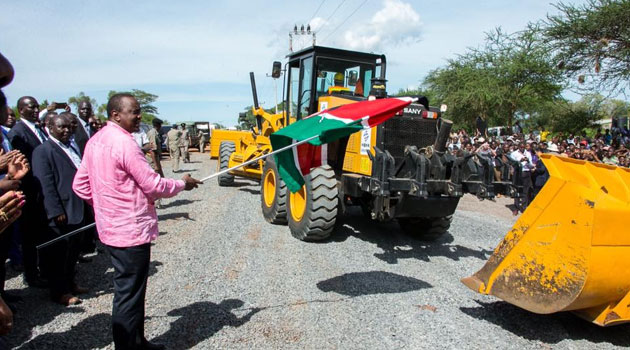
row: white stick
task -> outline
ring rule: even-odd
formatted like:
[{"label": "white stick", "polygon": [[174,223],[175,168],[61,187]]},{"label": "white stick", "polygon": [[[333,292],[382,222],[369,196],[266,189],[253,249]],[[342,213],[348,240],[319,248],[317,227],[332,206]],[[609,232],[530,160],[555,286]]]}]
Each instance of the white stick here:
[{"label": "white stick", "polygon": [[58,241],[63,239],[74,235],[91,228],[95,226],[95,223],[92,223],[68,233],[63,235],[44,243],[37,246],[36,249],[40,249],[50,245]]},{"label": "white stick", "polygon": [[[269,153],[256,158],[250,160],[234,167],[220,171],[200,180],[202,182],[220,175],[225,173],[239,168],[253,163],[262,159],[305,143],[319,137],[319,134],[293,144],[284,147]],[[63,239],[74,235],[91,228],[95,226],[95,223],[92,223],[66,234],[49,241],[37,246],[36,248],[39,249],[43,248]]]},{"label": "white stick", "polygon": [[220,175],[228,172],[242,167],[253,163],[272,155],[279,153],[305,143],[319,137],[319,135],[315,135],[306,139],[281,148],[264,155],[258,157],[250,160],[238,165],[231,168],[220,171],[211,175],[200,180],[202,183],[212,178],[216,177]]}]

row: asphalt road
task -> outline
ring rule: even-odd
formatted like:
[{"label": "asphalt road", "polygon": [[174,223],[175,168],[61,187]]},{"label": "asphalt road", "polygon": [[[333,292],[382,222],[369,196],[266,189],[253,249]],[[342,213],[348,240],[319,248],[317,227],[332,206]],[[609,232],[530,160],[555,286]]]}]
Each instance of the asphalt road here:
[{"label": "asphalt road", "polygon": [[[233,188],[221,188],[211,179],[199,189],[164,201],[165,208],[158,211],[161,235],[153,246],[151,274],[147,296],[147,317],[145,329],[148,338],[167,344],[170,349],[384,349],[469,348],[494,349],[555,348],[562,349],[627,347],[630,343],[630,326],[599,328],[568,313],[535,315],[494,298],[476,294],[460,283],[460,279],[478,270],[514,221],[504,199],[480,202],[471,197],[464,197],[449,233],[436,242],[426,243],[406,237],[393,222],[384,224],[366,221],[357,209],[341,219],[331,239],[321,243],[305,243],[292,238],[287,227],[267,224],[261,216],[259,185],[251,180],[238,180]],[[13,271],[6,288],[22,295],[25,300],[17,305],[16,328],[8,338],[10,345],[24,349],[112,349],[109,320],[112,298],[111,267],[105,253],[95,256],[92,263],[79,265],[78,281],[92,289],[81,305],[67,308],[50,303],[44,290],[25,289],[20,278]],[[199,179],[216,170],[216,162],[193,152],[193,163],[182,166]],[[182,176],[168,171],[166,176]]]}]

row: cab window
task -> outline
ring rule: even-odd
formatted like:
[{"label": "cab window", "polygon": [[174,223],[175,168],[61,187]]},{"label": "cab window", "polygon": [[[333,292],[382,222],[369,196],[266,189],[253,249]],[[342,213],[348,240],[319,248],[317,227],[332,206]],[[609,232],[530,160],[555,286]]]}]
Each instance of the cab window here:
[{"label": "cab window", "polygon": [[318,97],[332,92],[336,92],[365,97],[369,96],[369,88],[373,74],[375,68],[373,64],[352,62],[336,59],[318,58],[316,69],[317,78],[316,83],[316,93]]}]

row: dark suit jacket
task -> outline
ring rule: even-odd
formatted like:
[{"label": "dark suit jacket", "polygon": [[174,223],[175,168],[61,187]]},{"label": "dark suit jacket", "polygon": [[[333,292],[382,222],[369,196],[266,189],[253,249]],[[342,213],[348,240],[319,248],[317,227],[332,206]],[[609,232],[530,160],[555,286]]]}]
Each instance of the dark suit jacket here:
[{"label": "dark suit jacket", "polygon": [[[27,158],[32,169],[33,166],[32,155],[34,149],[42,143],[37,136],[25,125],[23,121],[18,121],[11,130],[8,135],[10,141],[13,148],[20,151]],[[21,180],[21,188],[27,197],[27,206],[32,207],[39,198],[38,197],[39,189],[32,175],[32,170]]]},{"label": "dark suit jacket", "polygon": [[35,148],[41,144],[41,142],[37,136],[25,125],[23,121],[19,121],[11,130],[8,135],[10,141],[13,148],[18,150],[25,155],[27,159],[31,162],[32,158],[32,153]]},{"label": "dark suit jacket", "polygon": [[[78,125],[74,133],[74,137],[75,141],[79,147],[80,153],[81,151],[81,157],[84,153],[85,147],[90,137],[89,136],[81,125]],[[83,121],[79,121],[80,124]]]},{"label": "dark suit jacket", "polygon": [[43,197],[43,201],[47,217],[49,221],[49,226],[55,226],[54,218],[62,214],[66,215],[68,224],[73,225],[83,224],[85,211],[85,203],[73,192],[72,187],[73,180],[77,170],[71,160],[61,147],[53,141],[49,139],[33,151],[33,174],[40,184]]}]

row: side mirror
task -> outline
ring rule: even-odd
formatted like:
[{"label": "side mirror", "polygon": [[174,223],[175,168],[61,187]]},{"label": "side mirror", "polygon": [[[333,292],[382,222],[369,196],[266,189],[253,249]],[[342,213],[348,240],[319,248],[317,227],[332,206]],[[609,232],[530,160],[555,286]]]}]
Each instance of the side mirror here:
[{"label": "side mirror", "polygon": [[349,71],[347,84],[350,86],[356,86],[358,79],[358,72],[356,71]]},{"label": "side mirror", "polygon": [[281,63],[282,62],[276,61],[273,62],[272,72],[271,76],[275,79],[279,78],[281,75],[282,68]]}]

